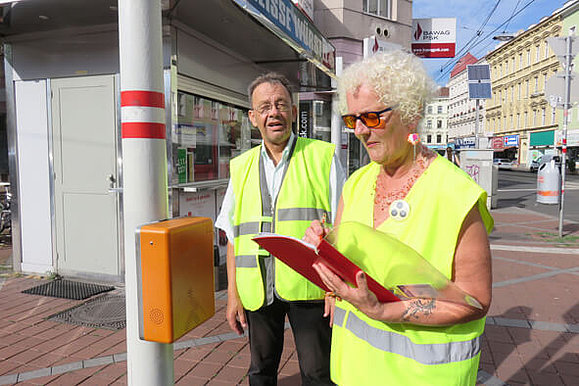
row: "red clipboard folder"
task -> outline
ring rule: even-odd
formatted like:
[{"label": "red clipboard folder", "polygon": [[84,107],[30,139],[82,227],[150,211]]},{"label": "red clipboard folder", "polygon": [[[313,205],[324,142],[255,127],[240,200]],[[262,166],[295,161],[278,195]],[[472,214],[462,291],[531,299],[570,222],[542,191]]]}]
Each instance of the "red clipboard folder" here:
[{"label": "red clipboard folder", "polygon": [[[331,291],[325,285],[318,274],[312,266],[315,262],[322,262],[331,270],[345,281],[355,286],[356,284],[356,273],[362,270],[342,254],[338,250],[325,240],[321,241],[317,249],[312,245],[293,237],[285,236],[274,234],[259,234],[252,239],[263,248],[306,278],[321,288],[326,291]],[[385,288],[366,273],[368,287],[376,296],[379,302],[392,302],[402,300],[393,293]]]}]

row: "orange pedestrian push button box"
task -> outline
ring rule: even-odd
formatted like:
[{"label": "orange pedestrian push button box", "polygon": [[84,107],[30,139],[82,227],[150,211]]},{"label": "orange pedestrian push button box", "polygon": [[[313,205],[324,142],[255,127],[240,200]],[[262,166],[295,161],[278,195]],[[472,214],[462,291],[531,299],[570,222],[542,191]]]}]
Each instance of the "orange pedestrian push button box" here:
[{"label": "orange pedestrian push button box", "polygon": [[211,219],[202,217],[182,217],[144,225],[138,228],[136,233],[139,298],[139,331],[141,339],[162,343],[172,343],[188,332],[214,315],[215,311],[214,299],[213,248],[213,225]]}]

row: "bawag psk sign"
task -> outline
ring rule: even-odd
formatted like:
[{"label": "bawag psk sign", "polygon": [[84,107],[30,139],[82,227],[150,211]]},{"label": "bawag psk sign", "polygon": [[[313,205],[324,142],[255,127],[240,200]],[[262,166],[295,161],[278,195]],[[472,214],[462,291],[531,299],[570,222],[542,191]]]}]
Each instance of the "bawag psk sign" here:
[{"label": "bawag psk sign", "polygon": [[455,56],[456,36],[456,18],[424,18],[422,19],[413,19],[412,46],[412,51],[416,56],[426,58],[451,58]]}]

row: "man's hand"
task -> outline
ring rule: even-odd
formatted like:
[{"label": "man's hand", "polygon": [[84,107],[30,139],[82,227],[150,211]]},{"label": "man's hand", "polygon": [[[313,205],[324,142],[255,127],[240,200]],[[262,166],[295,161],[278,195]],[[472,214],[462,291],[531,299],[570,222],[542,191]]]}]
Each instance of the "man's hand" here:
[{"label": "man's hand", "polygon": [[246,316],[240,299],[237,291],[228,291],[228,300],[227,304],[226,317],[228,322],[231,329],[239,335],[244,335],[244,329],[247,328]]}]

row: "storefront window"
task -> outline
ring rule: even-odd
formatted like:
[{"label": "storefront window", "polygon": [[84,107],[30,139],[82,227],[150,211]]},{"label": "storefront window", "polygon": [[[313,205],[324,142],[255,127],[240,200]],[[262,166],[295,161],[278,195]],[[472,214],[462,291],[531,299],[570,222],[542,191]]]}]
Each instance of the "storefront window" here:
[{"label": "storefront window", "polygon": [[313,138],[324,141],[331,142],[331,104],[327,102],[317,100],[313,101],[314,111],[313,134]]},{"label": "storefront window", "polygon": [[234,106],[179,91],[178,98],[178,115],[177,124],[174,128],[172,138],[173,172],[172,184],[179,184],[229,178],[229,162],[231,158],[250,148],[253,142],[258,143],[260,137],[258,129],[252,127],[247,116],[247,110]]}]

